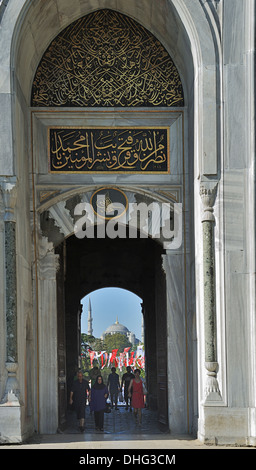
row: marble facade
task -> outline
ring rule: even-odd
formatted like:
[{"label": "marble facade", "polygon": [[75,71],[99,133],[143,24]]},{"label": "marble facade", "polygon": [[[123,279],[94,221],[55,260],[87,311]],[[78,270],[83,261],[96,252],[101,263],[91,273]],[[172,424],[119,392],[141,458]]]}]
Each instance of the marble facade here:
[{"label": "marble facade", "polygon": [[[91,193],[101,186],[110,185],[125,190],[131,199],[139,196],[160,202],[181,202],[183,206],[183,238],[181,246],[162,255],[162,268],[166,278],[168,412],[169,429],[173,433],[192,433],[205,443],[256,445],[255,248],[255,183],[254,146],[255,133],[254,110],[255,0],[129,0],[75,0],[71,3],[67,0],[10,0],[0,5],[0,103],[3,117],[0,122],[0,436],[0,442],[21,442],[34,432],[55,433],[58,427],[58,383],[60,379],[57,366],[57,307],[56,278],[59,267],[59,258],[54,246],[73,234],[74,226],[73,212],[76,202],[86,201]],[[179,71],[184,89],[185,105],[183,109],[148,111],[85,109],[30,109],[31,87],[36,68],[47,46],[62,29],[78,18],[100,8],[109,8],[130,16],[154,34],[169,52]],[[47,125],[64,125],[71,121],[73,126],[100,125],[168,125],[170,129],[171,152],[174,156],[170,175],[56,175],[48,174],[47,147]]]}]

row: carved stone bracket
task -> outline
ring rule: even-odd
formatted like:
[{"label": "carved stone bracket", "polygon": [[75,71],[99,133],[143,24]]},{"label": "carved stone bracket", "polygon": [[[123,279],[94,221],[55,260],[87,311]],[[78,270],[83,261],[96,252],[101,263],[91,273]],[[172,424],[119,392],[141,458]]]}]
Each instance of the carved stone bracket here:
[{"label": "carved stone bracket", "polygon": [[221,396],[218,383],[217,376],[218,367],[217,356],[216,313],[215,271],[215,257],[214,226],[215,221],[214,212],[214,206],[217,190],[217,182],[201,184],[200,193],[204,211],[202,219],[203,229],[203,260],[204,282],[204,318],[205,340],[205,367],[207,372],[206,383],[206,395],[205,404],[221,400]]}]

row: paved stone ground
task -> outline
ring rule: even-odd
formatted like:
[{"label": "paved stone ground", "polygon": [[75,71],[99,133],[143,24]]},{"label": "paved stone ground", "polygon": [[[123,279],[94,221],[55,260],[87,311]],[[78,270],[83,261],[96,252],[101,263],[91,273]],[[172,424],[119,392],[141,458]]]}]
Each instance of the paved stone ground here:
[{"label": "paved stone ground", "polygon": [[[133,412],[127,411],[123,405],[118,406],[118,410],[113,409],[110,413],[104,413],[104,432],[95,431],[94,416],[92,412],[91,415],[88,405],[86,409],[85,430],[84,435],[93,434],[100,435],[105,438],[118,435],[120,436],[126,434],[133,436],[144,434],[151,435],[158,434],[162,436],[163,434],[160,430],[157,423],[157,414],[145,408],[142,412],[142,422],[141,427],[137,425]],[[63,434],[81,434],[78,428],[78,424],[75,413],[69,411],[68,416],[68,425]]]},{"label": "paved stone ground", "polygon": [[[207,446],[191,436],[187,435],[177,436],[170,433],[163,433],[158,429],[156,414],[146,409],[143,410],[142,427],[137,426],[133,415],[121,405],[118,410],[114,410],[109,414],[104,414],[104,432],[95,431],[94,415],[90,413],[89,406],[86,410],[86,425],[84,433],[79,432],[77,419],[74,413],[68,413],[68,426],[63,433],[58,433],[51,435],[34,436],[29,442],[18,445],[0,446],[0,456],[6,457],[11,464],[24,465],[30,464],[45,467],[53,466],[56,462],[65,468],[72,468],[91,465],[102,466],[106,468],[128,465],[166,465],[175,464],[176,468],[183,470],[188,464],[195,466],[213,466],[217,468],[222,464],[244,467],[248,464],[252,465],[252,453],[246,453],[243,447],[239,453],[239,447]],[[1,449],[6,449],[7,454],[1,453]],[[21,453],[16,449],[25,449]],[[229,454],[225,456],[225,450]]]},{"label": "paved stone ground", "polygon": [[183,435],[177,436],[170,433],[162,433],[158,426],[156,413],[144,408],[142,412],[142,423],[141,428],[136,424],[133,413],[125,410],[125,406],[119,406],[119,410],[112,410],[112,412],[104,415],[104,432],[96,431],[94,421],[94,415],[90,413],[88,405],[86,409],[85,431],[82,434],[79,430],[75,413],[69,411],[68,418],[68,425],[64,432],[51,435],[40,435],[35,436],[25,443],[18,445],[6,445],[0,446],[0,450],[3,449],[93,449],[95,450],[110,449],[160,449],[164,450],[175,449],[206,449],[210,450],[215,449],[232,449],[232,447],[216,446],[208,446],[203,444],[192,436],[188,435]]}]

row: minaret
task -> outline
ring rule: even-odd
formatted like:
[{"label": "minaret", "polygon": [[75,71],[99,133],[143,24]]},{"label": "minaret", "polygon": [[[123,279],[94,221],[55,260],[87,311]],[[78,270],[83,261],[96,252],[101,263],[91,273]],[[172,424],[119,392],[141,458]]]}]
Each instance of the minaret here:
[{"label": "minaret", "polygon": [[88,335],[92,335],[93,334],[92,321],[92,315],[91,302],[89,297],[88,315]]},{"label": "minaret", "polygon": [[144,343],[144,316],[142,312],[142,317],[141,332],[141,343],[145,344]]}]

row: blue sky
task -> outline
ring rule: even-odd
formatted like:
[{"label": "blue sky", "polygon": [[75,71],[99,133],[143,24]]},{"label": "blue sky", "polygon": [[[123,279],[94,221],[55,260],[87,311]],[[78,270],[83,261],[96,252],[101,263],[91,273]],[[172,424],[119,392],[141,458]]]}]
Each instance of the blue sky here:
[{"label": "blue sky", "polygon": [[99,338],[106,329],[109,326],[116,322],[116,318],[118,317],[118,321],[132,331],[138,339],[141,339],[141,323],[142,319],[141,310],[141,305],[142,300],[137,296],[129,291],[117,288],[104,288],[93,292],[82,299],[83,311],[81,325],[82,333],[88,333],[88,327],[87,323],[88,317],[88,312],[89,296],[91,300],[93,324],[93,336]]}]

